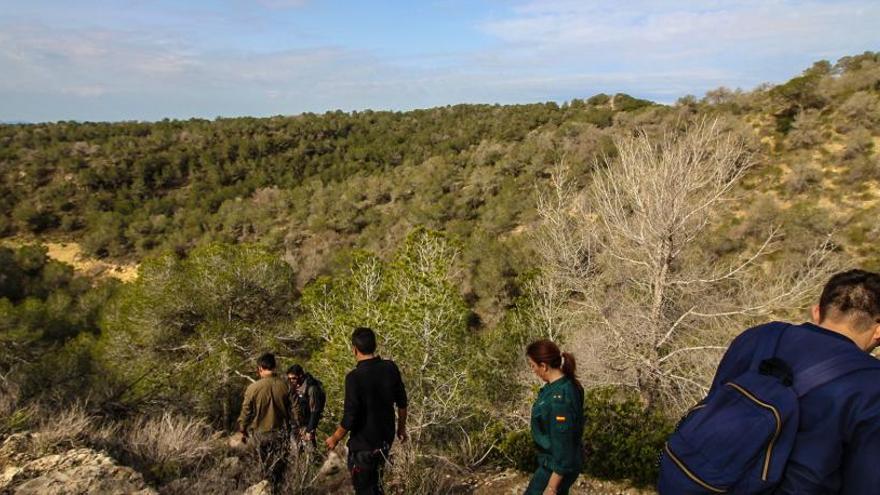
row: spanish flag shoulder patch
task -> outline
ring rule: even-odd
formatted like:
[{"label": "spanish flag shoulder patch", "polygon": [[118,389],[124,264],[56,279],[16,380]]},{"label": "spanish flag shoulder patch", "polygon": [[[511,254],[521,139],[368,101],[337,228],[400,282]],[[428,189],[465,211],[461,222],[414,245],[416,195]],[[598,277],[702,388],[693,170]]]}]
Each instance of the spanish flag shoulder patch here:
[{"label": "spanish flag shoulder patch", "polygon": [[566,421],[566,417],[564,416],[556,416],[556,421],[559,422],[564,422]]}]

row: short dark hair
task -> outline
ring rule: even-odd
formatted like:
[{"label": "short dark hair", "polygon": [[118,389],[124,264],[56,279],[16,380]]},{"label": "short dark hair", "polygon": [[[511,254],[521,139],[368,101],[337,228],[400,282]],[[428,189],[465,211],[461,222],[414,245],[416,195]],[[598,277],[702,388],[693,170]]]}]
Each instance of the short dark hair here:
[{"label": "short dark hair", "polygon": [[375,352],[376,348],[376,337],[374,332],[372,329],[365,327],[359,327],[354,329],[351,338],[351,343],[361,354],[371,354]]},{"label": "short dark hair", "polygon": [[261,368],[267,370],[275,370],[276,366],[276,362],[274,354],[270,353],[265,353],[259,357],[257,361],[257,365]]},{"label": "short dark hair", "polygon": [[834,274],[826,284],[820,297],[819,306],[820,322],[829,317],[833,319],[847,319],[855,331],[867,331],[874,325],[880,322],[880,274],[857,269]]},{"label": "short dark hair", "polygon": [[304,374],[304,370],[302,366],[298,364],[292,364],[287,370],[286,374],[291,374],[297,376],[301,376]]}]

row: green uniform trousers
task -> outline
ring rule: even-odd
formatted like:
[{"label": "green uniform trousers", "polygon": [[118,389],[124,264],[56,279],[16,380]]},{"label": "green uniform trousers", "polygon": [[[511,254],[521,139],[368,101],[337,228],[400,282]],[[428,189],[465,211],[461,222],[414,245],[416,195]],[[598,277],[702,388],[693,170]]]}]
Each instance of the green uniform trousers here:
[{"label": "green uniform trousers", "polygon": [[[526,491],[524,495],[541,495],[546,488],[552,474],[552,471],[544,467],[539,467],[533,475]],[[559,495],[567,495],[571,486],[573,485],[580,473],[572,473],[564,476],[556,492]]]}]

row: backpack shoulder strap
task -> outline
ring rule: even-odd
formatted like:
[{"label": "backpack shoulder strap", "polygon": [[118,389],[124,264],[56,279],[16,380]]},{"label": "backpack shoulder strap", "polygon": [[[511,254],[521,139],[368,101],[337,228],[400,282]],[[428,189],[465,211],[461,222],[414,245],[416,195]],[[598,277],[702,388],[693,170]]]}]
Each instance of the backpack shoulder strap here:
[{"label": "backpack shoulder strap", "polygon": [[872,358],[868,359],[858,359],[848,353],[844,353],[835,356],[812,366],[796,374],[793,388],[798,397],[802,397],[814,389],[850,373],[864,369],[880,368],[880,361]]},{"label": "backpack shoulder strap", "polygon": [[768,341],[764,342],[765,345],[759,345],[753,356],[749,369],[754,370],[758,369],[762,361],[775,357],[780,342],[786,330],[793,325],[785,322],[774,321],[763,325],[763,332],[772,333],[772,337]]}]

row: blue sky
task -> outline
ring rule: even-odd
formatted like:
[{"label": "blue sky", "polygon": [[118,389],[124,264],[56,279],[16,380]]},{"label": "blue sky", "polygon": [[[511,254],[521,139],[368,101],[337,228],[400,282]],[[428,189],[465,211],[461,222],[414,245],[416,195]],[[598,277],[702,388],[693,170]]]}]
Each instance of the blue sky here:
[{"label": "blue sky", "polygon": [[250,0],[63,0],[0,0],[0,121],[119,120],[290,114],[336,110],[386,109],[401,110],[459,103],[518,103],[583,98],[599,92],[625,92],[664,103],[721,86],[749,89],[763,82],[784,82],[816,61],[880,49],[880,0],[701,0],[438,0],[416,1]]}]

